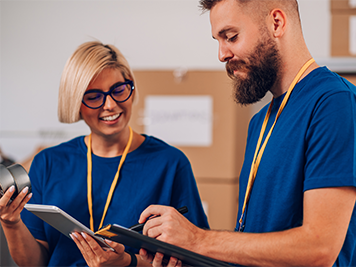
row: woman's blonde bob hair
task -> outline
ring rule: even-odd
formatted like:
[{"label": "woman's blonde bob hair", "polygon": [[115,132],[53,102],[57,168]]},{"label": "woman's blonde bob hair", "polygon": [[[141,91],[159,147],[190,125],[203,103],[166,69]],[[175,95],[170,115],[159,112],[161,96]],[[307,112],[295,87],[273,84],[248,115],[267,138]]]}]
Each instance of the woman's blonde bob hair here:
[{"label": "woman's blonde bob hair", "polygon": [[[83,96],[90,82],[98,76],[104,68],[112,68],[120,70],[124,78],[133,81],[135,85],[135,91],[137,91],[133,73],[127,61],[120,51],[114,45],[105,45],[97,41],[92,41],[81,44],[68,60],[65,66],[61,77],[59,90],[58,113],[59,121],[65,123],[73,123],[81,120],[80,109]],[[138,92],[134,92],[133,98],[136,93]]]}]

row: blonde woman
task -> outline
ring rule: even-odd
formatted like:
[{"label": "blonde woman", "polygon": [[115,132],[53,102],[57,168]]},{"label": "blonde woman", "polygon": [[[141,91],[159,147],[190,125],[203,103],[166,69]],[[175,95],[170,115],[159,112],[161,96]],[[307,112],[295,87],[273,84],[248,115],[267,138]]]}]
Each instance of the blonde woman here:
[{"label": "blonde woman", "polygon": [[31,265],[40,266],[123,266],[148,265],[147,261],[142,263],[137,250],[109,241],[110,245],[115,251],[104,250],[89,236],[82,233],[73,233],[71,240],[32,214],[23,209],[25,203],[46,204],[56,205],[96,232],[103,225],[114,223],[129,227],[137,223],[141,212],[151,204],[162,204],[176,207],[187,206],[189,211],[185,216],[198,227],[209,227],[203,210],[190,163],[182,152],[154,137],[136,133],[129,126],[133,102],[137,93],[134,76],[127,61],[116,47],[98,42],[87,42],[78,47],[65,66],[60,83],[58,115],[61,122],[70,124],[83,119],[90,129],[90,135],[78,137],[54,147],[44,149],[34,159],[29,173],[32,185],[32,193],[25,198],[26,190],[20,194],[11,204],[7,205],[12,194],[10,189],[0,200],[0,213],[1,223],[9,245],[10,252],[15,262],[22,267]]}]

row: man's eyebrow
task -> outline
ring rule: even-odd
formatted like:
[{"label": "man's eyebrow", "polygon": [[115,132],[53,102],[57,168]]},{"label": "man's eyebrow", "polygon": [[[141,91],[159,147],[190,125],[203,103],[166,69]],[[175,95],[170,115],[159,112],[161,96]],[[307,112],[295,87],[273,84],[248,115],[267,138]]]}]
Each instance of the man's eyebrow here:
[{"label": "man's eyebrow", "polygon": [[[232,26],[228,26],[230,27],[227,27],[219,31],[217,36],[220,37],[225,37],[227,32],[234,30],[235,30]],[[212,37],[213,39],[217,39],[213,36]]]}]

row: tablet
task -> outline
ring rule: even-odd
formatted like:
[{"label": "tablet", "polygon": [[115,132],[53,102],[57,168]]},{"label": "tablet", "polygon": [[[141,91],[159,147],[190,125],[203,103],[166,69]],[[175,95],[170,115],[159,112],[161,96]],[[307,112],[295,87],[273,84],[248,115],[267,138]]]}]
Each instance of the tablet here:
[{"label": "tablet", "polygon": [[102,237],[97,236],[87,227],[56,206],[49,205],[35,204],[25,204],[25,208],[44,221],[62,233],[66,236],[71,239],[69,235],[73,232],[84,232],[92,236],[103,248],[107,248],[113,250],[104,240]]},{"label": "tablet", "polygon": [[231,265],[225,262],[220,261],[209,257],[204,256],[171,244],[166,243],[150,237],[141,234],[135,231],[121,226],[116,224],[112,224],[104,227],[96,233],[107,238],[113,241],[138,249],[143,248],[149,252],[147,253],[155,254],[156,252],[160,252],[165,255],[164,261],[168,262],[170,256],[176,257],[181,260],[184,266],[198,266],[231,267]]}]

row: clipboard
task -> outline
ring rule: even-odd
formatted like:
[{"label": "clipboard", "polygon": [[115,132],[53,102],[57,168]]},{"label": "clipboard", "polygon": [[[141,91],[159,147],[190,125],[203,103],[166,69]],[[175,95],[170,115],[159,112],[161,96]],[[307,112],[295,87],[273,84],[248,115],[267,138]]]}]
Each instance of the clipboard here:
[{"label": "clipboard", "polygon": [[113,250],[104,240],[104,238],[138,249],[143,248],[152,254],[159,252],[163,253],[165,256],[164,260],[168,261],[170,256],[176,257],[182,261],[183,265],[190,266],[232,267],[228,263],[216,260],[176,246],[143,235],[135,231],[116,224],[112,224],[104,227],[95,233],[87,227],[59,208],[53,205],[31,204],[25,204],[26,209],[71,239],[69,234],[75,231],[79,232],[83,231],[90,235],[103,247]]},{"label": "clipboard", "polygon": [[84,232],[88,234],[94,238],[98,243],[102,247],[114,251],[114,249],[107,244],[102,237],[94,235],[94,232],[84,225],[62,210],[56,206],[51,205],[33,204],[29,204],[25,204],[25,208],[44,221],[72,240],[69,234],[73,232]]},{"label": "clipboard", "polygon": [[168,262],[170,256],[175,257],[182,261],[183,266],[198,266],[231,267],[231,265],[225,262],[214,259],[182,248],[171,244],[166,243],[150,237],[141,234],[135,231],[116,224],[111,224],[106,226],[105,226],[100,230],[95,233],[95,234],[109,239],[116,242],[138,249],[142,248],[148,251],[148,253],[155,254],[156,252],[160,252],[165,255],[164,260]]}]

